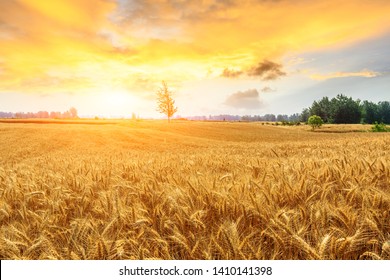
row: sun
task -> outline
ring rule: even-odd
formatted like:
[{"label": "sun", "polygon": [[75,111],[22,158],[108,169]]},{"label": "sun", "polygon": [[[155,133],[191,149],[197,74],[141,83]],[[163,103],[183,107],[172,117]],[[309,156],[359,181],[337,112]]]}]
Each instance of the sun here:
[{"label": "sun", "polygon": [[128,93],[124,91],[110,91],[105,93],[104,93],[102,97],[103,101],[107,106],[115,108],[119,108],[124,106],[128,104],[130,102],[130,98]]},{"label": "sun", "polygon": [[107,115],[114,115],[118,116],[120,115],[125,116],[137,111],[139,106],[140,101],[133,95],[127,91],[122,89],[105,89],[100,91],[99,98],[99,104],[102,109],[101,112],[103,112]]}]

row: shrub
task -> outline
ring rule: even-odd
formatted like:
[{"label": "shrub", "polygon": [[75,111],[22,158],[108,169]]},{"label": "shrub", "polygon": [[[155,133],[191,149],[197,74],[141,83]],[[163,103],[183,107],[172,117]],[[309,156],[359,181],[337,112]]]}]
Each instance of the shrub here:
[{"label": "shrub", "polygon": [[317,128],[320,128],[322,126],[323,122],[322,118],[321,117],[316,115],[311,115],[313,116],[310,116],[308,120],[308,124],[312,127],[312,131],[313,130]]},{"label": "shrub", "polygon": [[287,126],[292,126],[296,125],[296,126],[300,125],[300,122],[298,121],[282,121],[282,124],[280,125]]},{"label": "shrub", "polygon": [[390,132],[390,128],[387,128],[385,124],[382,122],[383,123],[379,123],[376,121],[372,127],[372,129],[371,127],[372,132]]}]

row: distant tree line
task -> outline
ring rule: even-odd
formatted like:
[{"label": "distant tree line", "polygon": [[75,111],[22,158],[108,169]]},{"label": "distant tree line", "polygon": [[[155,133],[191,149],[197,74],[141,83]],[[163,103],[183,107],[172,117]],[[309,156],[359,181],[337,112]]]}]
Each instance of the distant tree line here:
[{"label": "distant tree line", "polygon": [[[217,115],[201,116],[194,116],[186,117],[184,118],[188,120],[203,121],[255,121],[278,122],[299,122],[301,117],[300,114],[296,113],[297,114],[289,115],[280,115],[282,114],[276,115],[272,114],[260,115],[244,115],[244,116],[224,114]],[[183,117],[177,115],[177,119],[183,119]]]},{"label": "distant tree line", "polygon": [[276,122],[296,122],[300,121],[300,114],[296,113],[297,114],[287,115],[283,114],[285,115],[280,114],[276,115],[272,114],[266,114],[262,116],[260,115],[253,115],[255,116],[248,115],[242,116],[241,119],[243,121],[257,121]]},{"label": "distant tree line", "polygon": [[[280,114],[276,115],[272,114],[258,115],[244,115],[244,116],[224,114],[219,115],[199,116],[186,117],[187,120],[216,121],[252,121],[275,122],[287,122],[292,123],[303,122],[307,123],[310,116],[315,115],[321,117],[324,123],[332,123],[336,124],[349,123],[363,123],[370,124],[379,123],[390,124],[390,101],[382,101],[375,103],[366,100],[362,101],[358,99],[355,100],[342,94],[340,94],[331,99],[324,97],[321,100],[313,102],[311,107],[303,109],[301,114],[297,113],[290,115]],[[29,113],[20,112],[16,113],[6,112],[0,112],[0,118],[51,118],[55,119],[72,118],[78,118],[77,111],[74,107],[65,112],[54,112],[40,111],[36,113],[28,112]],[[182,119],[181,115],[176,118]]]},{"label": "distant tree line", "polygon": [[[214,115],[204,116],[206,115],[200,116],[193,116],[185,117],[184,119],[188,120],[199,121],[240,121],[242,117],[238,115],[221,114],[219,115]],[[179,116],[177,116],[177,119],[183,119],[183,117]]]},{"label": "distant tree line", "polygon": [[15,114],[11,112],[0,112],[0,118],[14,118],[14,116]]},{"label": "distant tree line", "polygon": [[49,113],[48,111],[40,111],[35,113],[31,112],[26,112],[28,113],[22,112],[13,113],[9,112],[0,112],[0,118],[15,118],[19,119],[34,118],[50,118],[55,119],[74,118],[78,118],[78,114],[77,110],[73,107],[71,107],[68,111],[62,112],[55,112],[53,111]]},{"label": "distant tree line", "polygon": [[314,101],[311,107],[302,110],[300,121],[307,122],[310,116],[315,115],[320,116],[325,123],[332,123],[336,124],[349,123],[360,123],[373,124],[376,122],[381,123],[390,124],[390,102],[386,101],[381,101],[376,104],[369,101],[354,100],[350,97],[340,94],[331,99],[324,97],[318,101]]},{"label": "distant tree line", "polygon": [[359,123],[374,124],[375,122],[379,123],[390,124],[390,101],[382,101],[375,103],[366,100],[362,101],[358,99],[355,100],[342,94],[340,94],[331,99],[324,97],[318,101],[314,101],[311,107],[307,108],[304,108],[301,114],[297,113],[290,115],[280,114],[276,115],[272,114],[258,115],[246,115],[242,116],[234,115],[197,116],[191,117],[187,117],[188,120],[201,120],[206,121],[210,120],[217,121],[248,121],[283,122],[295,123],[299,122],[303,122],[307,123],[310,116],[315,115],[321,117],[324,123],[332,123],[336,124],[351,123],[349,124]]}]

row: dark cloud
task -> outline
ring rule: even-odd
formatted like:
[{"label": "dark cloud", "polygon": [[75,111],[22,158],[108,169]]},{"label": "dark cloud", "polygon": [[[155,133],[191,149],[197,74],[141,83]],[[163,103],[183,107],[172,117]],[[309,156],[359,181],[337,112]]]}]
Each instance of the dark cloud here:
[{"label": "dark cloud", "polygon": [[274,80],[282,76],[286,76],[286,73],[282,71],[282,65],[268,60],[264,60],[255,66],[250,67],[248,70],[244,71],[232,70],[228,68],[224,69],[221,75],[222,77],[231,78],[237,78],[244,75],[247,76],[254,77],[258,77],[262,79],[263,80]]},{"label": "dark cloud", "polygon": [[251,76],[257,76],[261,78],[263,80],[274,80],[282,76],[286,76],[286,73],[282,71],[282,65],[268,60],[263,60],[263,61],[258,64],[258,65],[253,67],[248,71],[248,75]]},{"label": "dark cloud", "polygon": [[259,93],[256,89],[248,89],[250,90],[242,91],[244,92],[239,91],[230,95],[228,97],[224,103],[226,105],[237,108],[253,109],[257,109],[260,108],[262,104]]},{"label": "dark cloud", "polygon": [[236,70],[230,70],[232,69],[225,68],[222,73],[222,76],[228,78],[236,78],[242,75],[243,73],[242,71]]}]

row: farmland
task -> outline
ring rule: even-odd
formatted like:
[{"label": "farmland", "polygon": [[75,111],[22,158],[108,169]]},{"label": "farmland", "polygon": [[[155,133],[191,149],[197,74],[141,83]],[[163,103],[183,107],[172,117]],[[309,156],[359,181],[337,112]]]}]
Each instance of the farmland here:
[{"label": "farmland", "polygon": [[283,127],[257,123],[200,122],[176,121],[168,123],[161,121],[120,121],[91,125],[90,123],[0,123],[0,259],[267,259],[390,259],[390,133],[365,133],[371,127],[360,125],[346,126],[328,125],[313,133],[308,126]]}]

